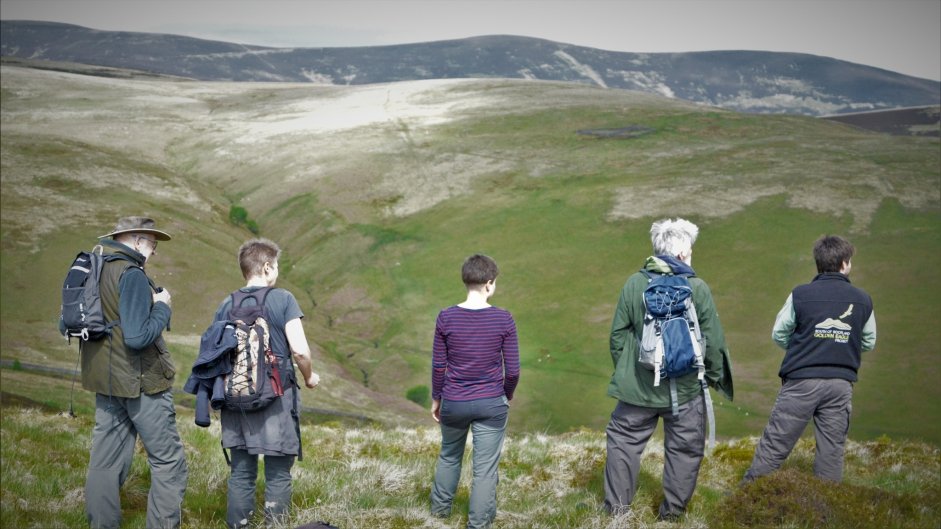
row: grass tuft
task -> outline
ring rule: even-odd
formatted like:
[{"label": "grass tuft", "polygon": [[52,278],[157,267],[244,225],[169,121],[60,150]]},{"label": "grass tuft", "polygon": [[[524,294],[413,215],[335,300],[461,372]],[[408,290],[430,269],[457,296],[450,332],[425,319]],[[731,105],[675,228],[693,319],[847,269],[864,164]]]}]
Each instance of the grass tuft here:
[{"label": "grass tuft", "polygon": [[861,485],[848,482],[836,483],[820,480],[794,468],[788,468],[752,482],[735,491],[710,520],[710,525],[717,527],[785,527],[808,528],[879,527],[916,528],[936,526],[939,519],[938,484],[923,483],[920,491],[913,493],[898,493],[868,485]]}]

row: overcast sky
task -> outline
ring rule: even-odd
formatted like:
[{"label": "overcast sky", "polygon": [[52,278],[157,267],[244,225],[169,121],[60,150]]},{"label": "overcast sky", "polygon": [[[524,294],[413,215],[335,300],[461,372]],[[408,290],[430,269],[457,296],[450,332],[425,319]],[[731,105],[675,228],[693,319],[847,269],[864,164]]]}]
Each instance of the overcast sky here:
[{"label": "overcast sky", "polygon": [[615,51],[640,52],[672,52],[741,49],[808,53],[836,58],[934,80],[941,80],[941,0],[423,0],[1,0],[0,19],[25,19],[67,22],[97,29],[169,33],[217,40],[278,47],[337,47],[385,45],[501,34],[528,36]]}]

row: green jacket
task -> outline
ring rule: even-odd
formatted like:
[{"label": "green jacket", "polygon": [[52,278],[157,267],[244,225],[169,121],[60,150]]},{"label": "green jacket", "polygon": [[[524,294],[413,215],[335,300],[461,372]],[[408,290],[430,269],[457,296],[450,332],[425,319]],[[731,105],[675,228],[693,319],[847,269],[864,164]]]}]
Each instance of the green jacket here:
[{"label": "green jacket", "polygon": [[103,313],[108,321],[121,321],[113,328],[111,338],[81,342],[82,383],[84,388],[99,394],[130,398],[140,397],[141,393],[154,394],[172,387],[175,369],[161,333],[168,325],[171,313],[170,307],[163,303],[153,303],[153,288],[143,269],[144,259],[142,255],[122,244],[103,239],[104,256],[119,254],[125,258],[105,262],[101,273],[100,292]]},{"label": "green jacket", "polygon": [[[615,367],[608,389],[608,395],[626,403],[641,407],[666,408],[671,407],[670,384],[663,381],[655,388],[653,372],[638,364],[639,344],[642,335],[645,310],[643,300],[643,293],[648,283],[647,277],[640,271],[629,277],[622,289],[613,318],[610,339],[610,352]],[[705,377],[709,385],[726,396],[730,401],[733,397],[733,388],[731,363],[722,328],[709,287],[706,283],[697,277],[689,277],[693,298],[706,345],[704,361],[706,368]],[[695,373],[677,379],[678,400],[680,404],[687,402],[700,394],[702,390]],[[652,272],[672,274],[672,270],[668,264],[655,257],[649,257],[645,264],[645,269]]]}]

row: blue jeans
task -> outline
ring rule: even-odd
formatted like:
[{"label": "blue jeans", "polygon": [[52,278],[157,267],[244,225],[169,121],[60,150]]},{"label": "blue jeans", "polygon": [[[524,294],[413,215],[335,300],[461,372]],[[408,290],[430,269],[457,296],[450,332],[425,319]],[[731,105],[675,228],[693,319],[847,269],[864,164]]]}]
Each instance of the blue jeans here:
[{"label": "blue jeans", "polygon": [[[233,448],[231,452],[231,473],[228,483],[228,501],[226,518],[227,526],[235,528],[248,527],[255,508],[255,494],[259,455],[249,454],[246,450]],[[265,503],[264,516],[266,520],[277,523],[285,521],[291,504],[292,489],[291,470],[296,456],[279,456],[265,455],[264,460],[265,482]]]},{"label": "blue jeans", "polygon": [[468,431],[473,433],[473,473],[467,527],[473,529],[489,527],[496,515],[496,490],[498,482],[498,467],[507,423],[508,405],[506,398],[502,396],[463,402],[443,400],[441,406],[441,424],[442,442],[431,493],[431,513],[437,516],[450,516],[454,496],[459,482]]}]

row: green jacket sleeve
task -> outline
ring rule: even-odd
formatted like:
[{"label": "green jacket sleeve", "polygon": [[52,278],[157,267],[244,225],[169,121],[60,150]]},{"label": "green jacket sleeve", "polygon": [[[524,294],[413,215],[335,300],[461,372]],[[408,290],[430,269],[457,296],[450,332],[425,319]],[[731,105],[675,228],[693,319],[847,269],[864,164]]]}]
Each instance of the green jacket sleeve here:
[{"label": "green jacket sleeve", "polygon": [[621,291],[615,310],[612,322],[610,337],[610,352],[614,366],[617,367],[618,362],[624,348],[626,341],[635,339],[631,319],[632,306],[629,287],[627,281]]},{"label": "green jacket sleeve", "polygon": [[704,359],[706,370],[705,376],[709,385],[724,395],[729,400],[733,399],[734,393],[730,355],[725,339],[723,330],[710,289],[705,282],[694,278],[691,282],[693,290],[693,300],[696,307],[699,320],[700,330],[704,337],[706,348]]}]

